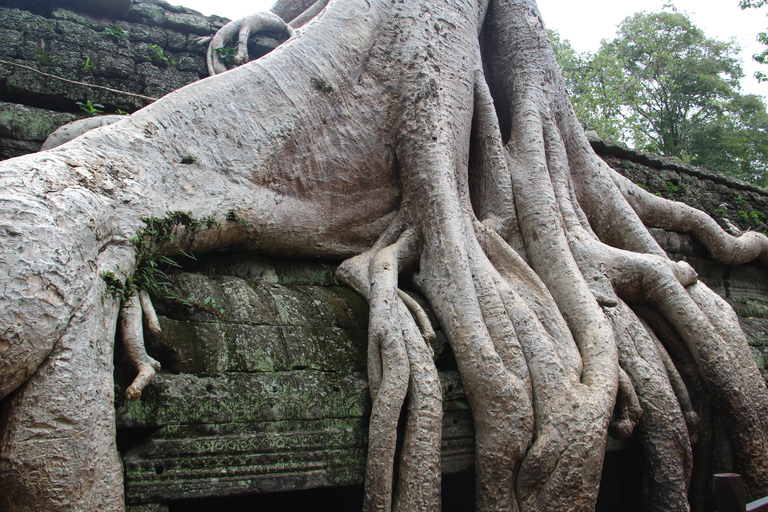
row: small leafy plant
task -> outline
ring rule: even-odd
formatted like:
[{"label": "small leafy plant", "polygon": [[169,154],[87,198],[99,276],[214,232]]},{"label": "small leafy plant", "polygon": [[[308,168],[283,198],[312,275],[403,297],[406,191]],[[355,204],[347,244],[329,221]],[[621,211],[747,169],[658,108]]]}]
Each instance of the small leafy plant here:
[{"label": "small leafy plant", "polygon": [[107,292],[124,301],[137,293],[142,288],[153,295],[191,309],[200,309],[219,316],[223,314],[213,297],[206,297],[201,301],[179,296],[171,274],[183,267],[179,262],[157,250],[157,246],[165,243],[174,246],[182,256],[194,260],[194,256],[182,250],[177,244],[177,229],[182,228],[191,236],[193,245],[198,230],[204,227],[210,228],[220,226],[213,216],[207,217],[201,221],[192,217],[187,211],[171,211],[163,218],[154,217],[142,218],[146,226],[132,240],[136,250],[136,266],[134,272],[123,280],[112,271],[103,271],[101,276],[105,283]]},{"label": "small leafy plant", "polygon": [[226,221],[232,222],[238,224],[247,228],[249,225],[247,221],[243,217],[239,216],[235,210],[231,210],[227,212]]},{"label": "small leafy plant", "polygon": [[234,59],[237,54],[237,49],[233,47],[227,46],[222,47],[213,49],[217,52],[222,63],[228,66],[234,65]]},{"label": "small leafy plant", "polygon": [[317,91],[324,94],[328,94],[333,92],[333,86],[321,78],[311,78],[310,81],[313,88]]},{"label": "small leafy plant", "polygon": [[668,192],[674,193],[678,193],[681,191],[681,187],[678,186],[671,181],[665,181],[665,182]]},{"label": "small leafy plant", "polygon": [[185,156],[181,159],[181,163],[187,165],[195,163],[197,159],[194,156],[188,155],[186,156]]},{"label": "small leafy plant", "polygon": [[53,56],[55,55],[55,51],[45,51],[40,49],[36,51],[35,58],[39,64],[47,66],[53,64]]},{"label": "small leafy plant", "polygon": [[116,42],[124,41],[129,38],[129,32],[127,31],[121,26],[115,23],[112,28],[105,28],[103,32],[102,31],[102,36],[112,40]]},{"label": "small leafy plant", "polygon": [[96,115],[100,114],[104,112],[104,105],[97,103],[93,103],[90,99],[86,103],[76,102],[79,108],[90,115]]},{"label": "small leafy plant", "polygon": [[174,66],[178,64],[178,61],[175,61],[166,56],[163,48],[155,44],[149,43],[147,47],[151,60],[157,64],[167,66]]},{"label": "small leafy plant", "polygon": [[744,223],[749,226],[750,222],[750,217],[747,212],[743,210],[739,210],[738,212],[739,216],[743,223]]},{"label": "small leafy plant", "polygon": [[83,73],[88,74],[90,74],[94,66],[93,65],[90,61],[90,57],[87,57],[84,65],[82,68]]}]

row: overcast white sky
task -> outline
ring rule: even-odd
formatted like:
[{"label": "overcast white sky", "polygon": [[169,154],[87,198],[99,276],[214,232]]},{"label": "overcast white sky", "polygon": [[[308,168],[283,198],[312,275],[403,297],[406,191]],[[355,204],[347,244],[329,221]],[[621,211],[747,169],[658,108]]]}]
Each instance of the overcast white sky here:
[{"label": "overcast white sky", "polygon": [[[628,2],[617,0],[537,0],[546,25],[558,31],[562,37],[569,39],[577,51],[593,51],[597,49],[601,40],[614,37],[616,27],[621,20],[635,12],[643,10],[650,11],[660,10],[669,0],[635,0]],[[761,66],[764,72],[768,72],[768,67],[752,62],[751,55],[764,48],[755,41],[757,33],[768,29],[768,8],[740,11],[737,0],[673,0],[674,6],[688,14],[695,24],[704,30],[707,36],[723,40],[735,39],[743,49],[742,60],[746,76],[743,82],[743,91],[768,96],[768,83],[758,84],[752,76]],[[255,12],[267,10],[275,0],[169,0],[171,4],[183,5],[209,15],[214,14],[233,19]]]}]

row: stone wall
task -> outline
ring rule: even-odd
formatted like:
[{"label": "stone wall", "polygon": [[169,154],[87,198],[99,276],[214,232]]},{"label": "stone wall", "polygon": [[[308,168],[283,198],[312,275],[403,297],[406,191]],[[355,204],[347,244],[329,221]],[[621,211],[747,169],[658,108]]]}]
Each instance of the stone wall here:
[{"label": "stone wall", "polygon": [[[369,408],[366,368],[368,306],[361,297],[336,283],[333,265],[307,261],[289,261],[239,255],[229,259],[208,260],[193,272],[183,272],[173,278],[180,294],[205,307],[190,308],[155,298],[164,334],[148,340],[147,350],[163,364],[163,372],[136,403],[118,399],[119,446],[124,458],[127,503],[136,504],[213,496],[224,496],[362,484],[364,474]],[[449,474],[469,468],[474,460],[472,422],[459,376],[443,335],[432,345],[437,355],[445,399],[443,470]],[[118,360],[117,391],[119,398],[132,379],[129,368]]]},{"label": "stone wall", "polygon": [[135,0],[122,19],[102,17],[103,11],[93,7],[102,2],[52,2],[48,0],[15,2],[4,0],[0,5],[21,5],[26,9],[0,7],[0,72],[0,158],[7,158],[38,150],[47,133],[76,118],[90,115],[88,104],[105,113],[132,112],[148,104],[149,100],[74,83],[79,82],[153,98],[157,98],[208,75],[205,58],[207,43],[198,44],[199,38],[212,35],[229,20],[215,16],[206,17],[195,11],[171,5],[161,0]]},{"label": "stone wall", "polygon": [[[592,146],[610,166],[646,190],[665,198],[683,202],[708,213],[726,230],[737,235],[739,231],[754,230],[768,234],[768,191],[735,178],[661,157],[632,150],[622,145],[598,139],[591,133]],[[736,267],[717,263],[703,246],[688,235],[651,228],[651,233],[673,259],[686,261],[692,265],[702,281],[728,301],[740,317],[742,328],[746,333],[763,376],[768,380],[768,267],[758,262]]]},{"label": "stone wall", "polygon": [[[216,17],[205,17],[191,10],[173,7],[164,2],[147,0],[134,2],[125,20],[116,20],[56,7],[46,16],[19,9],[0,8],[0,59],[23,65],[51,75],[151,97],[160,97],[182,86],[208,76],[205,61],[206,45],[196,42],[200,37],[212,35],[227,20]],[[77,111],[77,102],[102,103],[111,114],[117,109],[130,112],[145,105],[146,101],[127,96],[59,81],[29,70],[0,65],[0,100],[60,111]]]}]

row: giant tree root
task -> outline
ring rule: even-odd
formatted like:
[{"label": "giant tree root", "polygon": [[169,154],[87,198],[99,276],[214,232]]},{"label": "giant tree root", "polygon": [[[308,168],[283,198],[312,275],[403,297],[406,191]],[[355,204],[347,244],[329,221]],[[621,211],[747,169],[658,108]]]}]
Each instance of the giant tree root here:
[{"label": "giant tree root", "polygon": [[[21,260],[0,278],[16,300],[0,310],[4,342],[13,348],[14,361],[0,361],[0,389],[8,394],[44,362],[5,409],[0,478],[20,497],[54,481],[57,490],[37,508],[54,508],[69,485],[38,467],[24,440],[48,437],[39,427],[57,420],[35,415],[45,386],[55,388],[54,370],[65,372],[63,401],[73,402],[82,370],[65,366],[73,343],[81,360],[111,361],[111,352],[76,336],[80,297],[89,297],[92,312],[103,290],[92,273],[119,265],[131,271],[136,254],[129,241],[142,227],[142,217],[181,210],[210,223],[209,229],[180,230],[152,249],[163,253],[215,251],[231,247],[280,256],[328,257],[344,260],[337,275],[370,301],[368,372],[372,401],[364,510],[439,510],[441,388],[427,342],[432,332],[425,314],[399,290],[399,276],[407,272],[434,310],[453,349],[473,415],[476,437],[477,511],[594,510],[608,431],[625,438],[638,429],[646,462],[644,489],[647,510],[688,510],[687,490],[694,471],[691,446],[700,409],[685,384],[702,382],[726,428],[737,471],[742,472],[751,494],[768,494],[768,395],[733,312],[700,282],[689,266],[670,261],[648,232],[647,223],[700,236],[715,257],[733,263],[764,257],[765,238],[751,233],[735,239],[692,209],[644,194],[611,172],[592,151],[572,111],[537,8],[532,0],[450,1],[333,0],[314,4],[314,20],[267,58],[188,87],[121,121],[45,154],[6,163],[0,206],[5,218],[29,223],[25,240],[40,241],[45,261]],[[135,396],[157,368],[142,346],[140,304],[133,298],[123,306],[124,335],[139,375],[131,394]],[[104,467],[115,468],[114,442],[80,438],[86,418],[72,414],[73,446],[88,446],[114,456]],[[228,27],[223,36],[244,38],[268,18],[281,30],[286,25],[268,16]],[[20,243],[11,226],[2,240],[12,255]],[[89,482],[104,495],[114,482],[91,477]],[[114,304],[105,300],[105,324],[115,320]],[[396,439],[403,406],[407,407],[403,440]],[[102,324],[89,333],[104,339],[111,332]],[[197,156],[195,164],[176,167],[183,155]],[[211,151],[210,133],[224,133]],[[87,502],[87,493],[73,491],[77,503]],[[112,400],[101,396],[96,411]],[[120,501],[117,490],[104,503]],[[85,472],[81,457],[74,474]],[[26,315],[45,323],[22,322]]]},{"label": "giant tree root", "polygon": [[155,335],[160,334],[160,326],[149,296],[145,290],[141,290],[138,294],[132,296],[122,305],[120,313],[120,330],[128,359],[138,373],[131,385],[126,389],[125,397],[132,401],[139,398],[143,389],[151,382],[156,372],[160,370],[160,363],[147,354],[144,345],[142,318],[146,315],[149,330]]}]

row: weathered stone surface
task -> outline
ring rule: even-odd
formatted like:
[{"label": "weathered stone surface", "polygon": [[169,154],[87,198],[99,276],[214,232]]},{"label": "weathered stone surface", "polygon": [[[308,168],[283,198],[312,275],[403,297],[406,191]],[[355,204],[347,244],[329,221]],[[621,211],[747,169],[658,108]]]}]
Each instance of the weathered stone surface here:
[{"label": "weathered stone surface", "polygon": [[760,304],[760,313],[763,318],[747,317],[741,317],[740,321],[742,328],[746,334],[759,368],[764,378],[768,381],[768,320],[765,313],[768,308],[768,303],[764,302]]},{"label": "weathered stone surface", "polygon": [[[172,301],[156,301],[161,313],[162,335],[148,340],[147,351],[163,363],[163,370],[138,402],[118,401],[119,436],[134,440],[122,445],[126,476],[126,498],[129,503],[162,502],[184,498],[290,490],[361,483],[364,475],[368,417],[370,406],[366,379],[367,306],[360,296],[335,284],[330,264],[240,258],[237,265],[226,267],[229,256],[201,264],[210,271],[237,273],[250,276],[249,280],[229,275],[180,274],[174,278],[178,294],[209,306],[191,309],[175,306]],[[445,398],[443,468],[447,473],[466,469],[473,461],[472,421],[457,372],[448,364],[441,375]],[[155,429],[147,439],[140,436],[147,428]],[[118,387],[131,381],[118,375]],[[445,341],[441,336],[437,353],[443,352]]]},{"label": "weathered stone surface", "polygon": [[[205,60],[206,46],[193,42],[198,37],[212,34],[227,20],[217,17],[206,17],[192,10],[175,8],[159,2],[133,2],[126,21],[113,17],[96,16],[93,10],[35,9],[27,5],[19,9],[0,7],[0,35],[4,42],[0,51],[0,58],[69,80],[84,82],[152,97],[159,97],[208,75]],[[105,105],[105,112],[133,111],[146,105],[146,101],[112,92],[64,82],[7,64],[0,66],[0,99],[60,111],[79,111],[76,102],[89,102]]]},{"label": "weathered stone surface", "polygon": [[55,7],[66,7],[75,11],[87,13],[91,15],[117,19],[125,19],[131,6],[131,0],[1,0],[0,6],[24,9],[39,13],[44,13]]},{"label": "weathered stone surface", "polygon": [[5,159],[12,158],[39,151],[42,143],[26,141],[15,139],[0,138],[0,159]]},{"label": "weathered stone surface", "polygon": [[9,158],[37,151],[41,148],[41,144],[51,132],[63,125],[77,119],[77,115],[66,113],[61,113],[10,103],[0,102],[0,158]]},{"label": "weathered stone surface", "polygon": [[725,175],[709,170],[681,163],[673,159],[646,154],[609,141],[603,141],[593,136],[590,140],[593,147],[610,166],[646,190],[662,197],[682,202],[706,212],[718,222],[725,230],[730,230],[725,218],[742,230],[757,230],[765,233],[768,229],[768,191],[730,176]]}]

